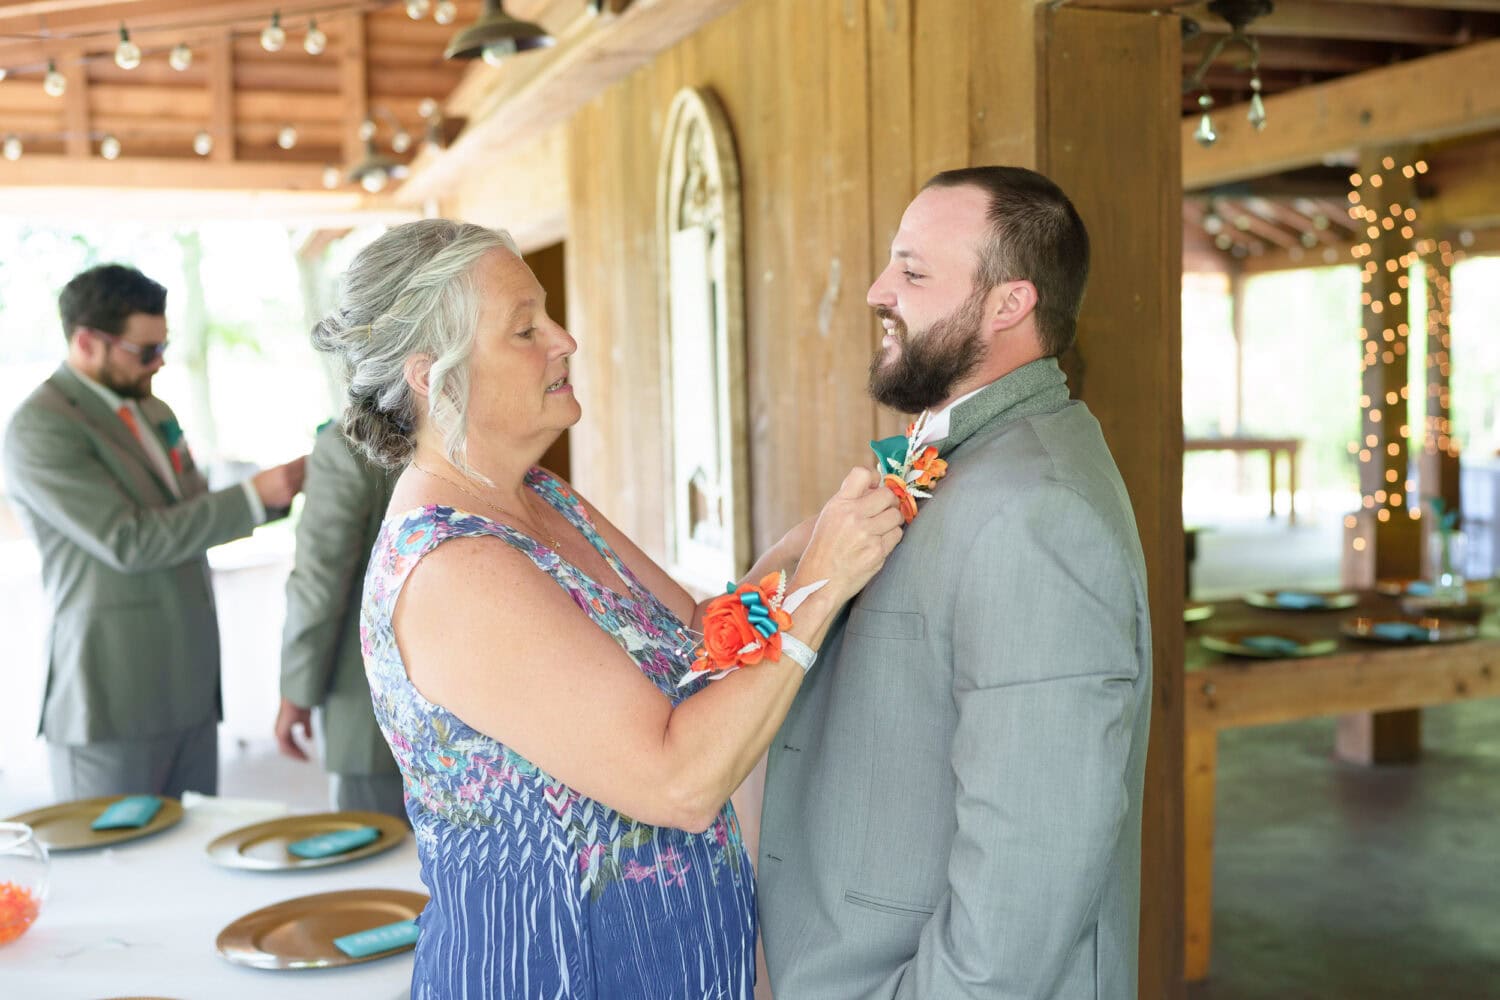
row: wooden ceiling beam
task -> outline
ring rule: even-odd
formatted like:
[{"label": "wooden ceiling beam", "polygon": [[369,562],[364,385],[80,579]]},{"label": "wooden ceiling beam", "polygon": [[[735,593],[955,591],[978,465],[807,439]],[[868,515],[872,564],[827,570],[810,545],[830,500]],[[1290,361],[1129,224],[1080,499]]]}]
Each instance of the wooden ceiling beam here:
[{"label": "wooden ceiling beam", "polygon": [[235,160],[237,146],[233,51],[229,32],[222,32],[207,46],[209,111],[208,129],[215,143],[209,157],[220,164]]},{"label": "wooden ceiling beam", "polygon": [[[1287,37],[1366,41],[1397,42],[1419,45],[1450,46],[1465,44],[1475,38],[1474,21],[1485,16],[1437,9],[1398,9],[1375,3],[1366,3],[1358,7],[1338,6],[1307,0],[1278,0],[1271,13],[1254,21],[1246,31],[1256,38]],[[1205,12],[1196,18],[1204,35],[1225,35],[1231,31],[1227,22]]]},{"label": "wooden ceiling beam", "polygon": [[1247,203],[1225,199],[1217,199],[1212,202],[1212,207],[1216,214],[1235,229],[1252,234],[1271,244],[1286,249],[1300,245],[1298,237],[1285,231],[1275,224],[1250,209]]},{"label": "wooden ceiling beam", "polygon": [[[1259,48],[1259,65],[1262,71],[1284,70],[1341,74],[1360,71],[1405,58],[1426,54],[1426,50],[1415,46],[1345,40],[1333,42],[1321,39],[1268,37],[1257,39]],[[1226,50],[1215,62],[1215,66],[1226,66],[1248,75],[1248,53],[1237,47]],[[1192,70],[1197,68],[1211,40],[1205,40],[1183,46],[1183,64],[1186,69]]]},{"label": "wooden ceiling beam", "polygon": [[103,186],[123,188],[247,190],[322,190],[322,167],[317,164],[277,162],[206,162],[200,158],[142,158],[124,157],[110,163],[94,157],[79,160],[66,156],[33,155],[29,153],[14,161],[0,161],[0,187],[86,187]]},{"label": "wooden ceiling beam", "polygon": [[1417,208],[1419,223],[1426,230],[1473,228],[1500,226],[1500,141],[1492,140],[1468,148],[1463,156],[1451,155],[1443,161],[1435,160],[1429,178],[1436,192],[1434,196],[1423,200]]},{"label": "wooden ceiling beam", "polygon": [[1247,122],[1244,104],[1220,109],[1213,114],[1219,141],[1206,149],[1192,140],[1197,116],[1183,118],[1184,189],[1192,190],[1278,172],[1321,161],[1329,154],[1350,149],[1431,140],[1500,128],[1500,40],[1493,40],[1271,96],[1265,100],[1268,128],[1258,133]]},{"label": "wooden ceiling beam", "polygon": [[[637,0],[619,16],[583,22],[551,48],[516,59],[485,77],[494,82],[479,94],[471,92],[466,98],[469,123],[450,147],[440,155],[420,159],[396,196],[405,204],[419,204],[444,192],[466,169],[478,169],[505,150],[534,139],[565,120],[600,92],[737,5],[740,0]],[[468,78],[473,79],[490,68],[479,66]]]}]

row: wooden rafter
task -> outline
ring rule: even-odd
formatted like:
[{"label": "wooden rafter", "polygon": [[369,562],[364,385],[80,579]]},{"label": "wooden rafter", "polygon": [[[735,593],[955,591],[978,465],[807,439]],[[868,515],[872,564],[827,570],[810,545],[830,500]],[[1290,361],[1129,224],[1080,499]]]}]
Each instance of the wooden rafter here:
[{"label": "wooden rafter", "polygon": [[[1278,0],[1271,13],[1254,21],[1248,32],[1257,37],[1285,37],[1396,42],[1419,45],[1447,46],[1462,45],[1477,35],[1495,34],[1494,15],[1441,9],[1395,8],[1372,2],[1355,7],[1334,5],[1308,0]],[[1229,24],[1209,14],[1198,19],[1201,30],[1208,35],[1221,35],[1230,32]]]},{"label": "wooden rafter", "polygon": [[1318,162],[1327,154],[1342,150],[1479,133],[1500,127],[1500,40],[1494,40],[1272,96],[1266,99],[1267,116],[1272,125],[1257,133],[1245,120],[1246,108],[1237,105],[1215,113],[1218,142],[1204,149],[1190,139],[1196,122],[1191,116],[1184,120],[1184,187],[1195,189]]}]

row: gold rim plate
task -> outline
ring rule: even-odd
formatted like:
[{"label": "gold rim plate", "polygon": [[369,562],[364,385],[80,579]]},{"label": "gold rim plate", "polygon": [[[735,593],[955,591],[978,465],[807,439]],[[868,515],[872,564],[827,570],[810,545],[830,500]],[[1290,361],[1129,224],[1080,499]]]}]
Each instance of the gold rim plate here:
[{"label": "gold rim plate", "polygon": [[[1431,594],[1411,594],[1408,589],[1412,584],[1422,582],[1431,586],[1431,581],[1403,578],[1390,578],[1377,581],[1374,589],[1382,595],[1396,597],[1429,597]],[[1465,586],[1470,599],[1477,599],[1487,596],[1494,588],[1495,581],[1491,579],[1466,580]]]},{"label": "gold rim plate", "polygon": [[[263,871],[289,871],[328,867],[375,855],[398,846],[407,834],[407,826],[394,817],[378,813],[350,811],[288,816],[236,829],[212,841],[205,849],[212,861],[225,867]],[[340,854],[319,858],[301,858],[287,850],[288,844],[317,835],[360,828],[371,825],[380,830],[380,836],[369,844]]]},{"label": "gold rim plate", "polygon": [[1184,608],[1184,622],[1188,623],[1206,620],[1214,615],[1215,609],[1212,604],[1199,602],[1188,602]]},{"label": "gold rim plate", "polygon": [[223,928],[216,941],[217,953],[230,962],[255,968],[277,970],[339,967],[371,961],[412,949],[411,944],[357,959],[346,955],[332,943],[337,937],[416,918],[430,898],[423,893],[384,889],[366,889],[317,894],[290,899],[246,914]]},{"label": "gold rim plate", "polygon": [[81,850],[108,846],[153,835],[178,824],[183,817],[183,808],[177,799],[161,795],[162,805],[153,819],[142,827],[97,831],[91,830],[91,825],[109,805],[129,796],[117,795],[74,800],[9,817],[9,821],[30,825],[38,838],[51,852]]},{"label": "gold rim plate", "polygon": [[1297,590],[1293,588],[1287,588],[1287,592],[1313,595],[1321,599],[1319,603],[1306,607],[1296,607],[1279,603],[1278,596],[1283,590],[1273,590],[1249,593],[1244,596],[1245,603],[1262,609],[1291,612],[1318,612],[1349,609],[1358,603],[1358,594],[1343,592],[1333,593]]},{"label": "gold rim plate", "polygon": [[[1310,639],[1304,636],[1270,630],[1247,630],[1202,636],[1199,641],[1204,649],[1230,655],[1263,659],[1283,659],[1312,657],[1326,655],[1338,649],[1338,641],[1332,638]],[[1244,644],[1244,638],[1270,636],[1290,641],[1297,644],[1295,650],[1286,652],[1261,648]]]},{"label": "gold rim plate", "polygon": [[[1349,637],[1382,644],[1409,646],[1414,645],[1427,645],[1468,640],[1477,637],[1478,629],[1474,624],[1431,617],[1408,617],[1400,616],[1368,617],[1363,616],[1345,620],[1340,626],[1341,633]],[[1427,636],[1415,638],[1397,638],[1380,635],[1374,628],[1379,624],[1388,622],[1410,624],[1425,630]]]}]

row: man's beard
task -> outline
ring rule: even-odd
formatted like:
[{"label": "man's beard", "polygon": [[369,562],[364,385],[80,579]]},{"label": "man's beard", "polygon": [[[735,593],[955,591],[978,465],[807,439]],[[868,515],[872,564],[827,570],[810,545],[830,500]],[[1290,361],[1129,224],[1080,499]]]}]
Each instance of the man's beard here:
[{"label": "man's beard", "polygon": [[123,399],[144,399],[151,396],[151,376],[126,376],[113,369],[107,361],[99,371],[98,382]]},{"label": "man's beard", "polygon": [[930,409],[951,396],[955,387],[983,361],[986,351],[980,335],[980,326],[986,294],[978,290],[949,315],[931,324],[926,331],[913,339],[904,324],[888,307],[877,307],[876,312],[880,320],[893,319],[896,325],[891,332],[898,344],[898,353],[894,361],[885,362],[886,348],[880,347],[874,355],[869,366],[869,393],[876,401],[900,412],[913,414]]}]

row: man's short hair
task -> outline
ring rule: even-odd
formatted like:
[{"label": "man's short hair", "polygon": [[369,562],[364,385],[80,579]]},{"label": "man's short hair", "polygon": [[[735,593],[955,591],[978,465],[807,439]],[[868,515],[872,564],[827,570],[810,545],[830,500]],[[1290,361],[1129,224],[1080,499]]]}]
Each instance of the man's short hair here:
[{"label": "man's short hair", "polygon": [[105,264],[80,272],[65,285],[59,296],[59,309],[65,337],[69,341],[78,327],[86,327],[112,334],[122,333],[128,317],[135,313],[157,316],[164,315],[167,289],[134,268],[118,264]]},{"label": "man's short hair", "polygon": [[990,238],[980,250],[976,280],[982,292],[1009,280],[1028,279],[1037,290],[1036,327],[1045,355],[1059,356],[1072,345],[1089,269],[1090,244],[1086,228],[1072,203],[1057,185],[1039,172],[1012,166],[981,166],[944,171],[929,179],[923,188],[973,186],[989,195]]}]

